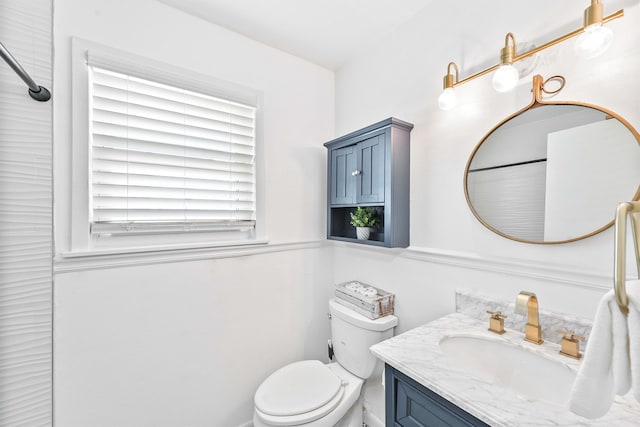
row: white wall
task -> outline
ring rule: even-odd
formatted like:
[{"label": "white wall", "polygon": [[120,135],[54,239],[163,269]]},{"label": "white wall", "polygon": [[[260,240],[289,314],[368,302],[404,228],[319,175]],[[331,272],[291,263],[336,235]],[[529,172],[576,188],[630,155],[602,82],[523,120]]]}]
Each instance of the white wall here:
[{"label": "white wall", "polygon": [[[335,281],[357,278],[396,293],[400,332],[451,311],[455,287],[473,288],[498,298],[513,299],[521,289],[538,293],[542,308],[591,317],[602,294],[613,285],[613,232],[609,230],[586,240],[560,245],[537,245],[514,242],[492,233],[477,221],[466,204],[463,188],[463,174],[468,157],[475,146],[493,126],[531,101],[531,77],[523,80],[514,91],[502,94],[492,90],[490,74],[457,87],[459,106],[449,113],[438,110],[437,101],[448,62],[457,61],[461,79],[496,63],[507,32],[513,32],[518,42],[532,41],[541,44],[581,26],[585,2],[516,2],[500,0],[488,6],[482,2],[435,2],[382,43],[359,56],[336,73],[336,131],[342,134],[389,116],[415,123],[411,136],[411,249],[398,251],[367,250],[339,244],[334,255]],[[640,37],[640,5],[633,3],[613,0],[605,3],[605,15],[625,7],[625,17],[609,24],[615,33],[614,44],[602,57],[590,61],[575,57],[572,40],[551,48],[542,54],[535,72],[548,77],[559,73],[567,78],[567,86],[554,100],[574,100],[601,105],[618,113],[636,127],[640,127],[640,98],[627,95],[639,92],[640,48],[636,42]],[[616,207],[611,205],[612,219]]]},{"label": "white wall", "polygon": [[[326,340],[330,334],[326,314],[331,279],[330,248],[323,243],[325,224],[326,149],[321,144],[334,136],[334,73],[230,32],[152,0],[54,0],[55,91],[54,95],[55,225],[56,257],[55,267],[55,420],[57,426],[236,426],[251,420],[255,388],[268,374],[285,363],[306,358],[326,358]],[[259,144],[264,160],[262,195],[267,247],[78,258],[70,258],[71,132],[71,40],[73,36],[224,80],[262,93],[263,107]]]},{"label": "white wall", "polygon": [[325,358],[328,333],[327,306],[330,272],[323,267],[332,260],[323,246],[311,249],[276,252],[240,257],[65,273],[56,276],[55,371],[55,420],[57,426],[237,426],[250,420],[253,407],[253,395],[259,383],[276,369],[288,363],[306,358]]},{"label": "white wall", "polygon": [[[635,138],[620,121],[611,119],[596,122],[555,132],[548,135],[547,181],[545,223],[545,240],[560,240],[598,229],[611,220],[611,212],[610,207],[637,191],[640,180],[640,155]],[[575,188],[589,188],[589,196],[585,197]]]},{"label": "white wall", "polygon": [[[0,59],[0,426],[50,426],[52,413],[52,256],[52,237],[51,102],[37,102],[29,96],[27,87],[18,76],[4,61]],[[11,53],[38,85],[51,89],[52,60],[51,53],[51,0],[36,0],[26,3],[20,0],[2,0],[0,4],[0,42]]]}]

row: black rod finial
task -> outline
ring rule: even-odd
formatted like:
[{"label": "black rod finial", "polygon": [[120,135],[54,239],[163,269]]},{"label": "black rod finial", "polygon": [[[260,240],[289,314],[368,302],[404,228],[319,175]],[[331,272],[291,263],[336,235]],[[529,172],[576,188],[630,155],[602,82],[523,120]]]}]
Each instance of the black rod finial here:
[{"label": "black rod finial", "polygon": [[31,89],[28,90],[29,94],[33,99],[41,102],[45,102],[49,100],[51,97],[50,91],[40,85],[39,87],[38,85],[39,89],[38,91],[34,91]]}]

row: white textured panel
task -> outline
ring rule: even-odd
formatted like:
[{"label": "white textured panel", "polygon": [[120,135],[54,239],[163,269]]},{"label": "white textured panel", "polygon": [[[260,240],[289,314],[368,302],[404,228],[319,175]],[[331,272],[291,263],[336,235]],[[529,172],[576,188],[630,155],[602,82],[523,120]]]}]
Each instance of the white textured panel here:
[{"label": "white textured panel", "polygon": [[539,162],[477,171],[469,173],[467,182],[471,203],[478,214],[487,224],[509,236],[530,241],[544,241],[545,185],[546,162]]},{"label": "white textured panel", "polygon": [[[41,103],[30,98],[26,86],[4,61],[0,61],[0,426],[52,426],[52,198],[51,181],[52,171],[51,102]],[[51,0],[0,0],[0,40],[38,84],[51,90]]]}]

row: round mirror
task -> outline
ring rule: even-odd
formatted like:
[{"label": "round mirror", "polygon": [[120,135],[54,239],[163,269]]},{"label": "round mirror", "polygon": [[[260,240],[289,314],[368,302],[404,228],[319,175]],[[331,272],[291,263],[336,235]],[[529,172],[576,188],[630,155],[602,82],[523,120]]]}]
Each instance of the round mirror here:
[{"label": "round mirror", "polygon": [[541,99],[544,86],[541,76],[534,76],[534,99],[530,105],[501,122],[478,143],[470,157],[465,172],[465,194],[470,208],[481,223],[493,231],[505,237],[522,242],[554,244],[577,240],[596,234],[612,225],[618,202],[636,200],[640,195],[640,136],[631,125],[615,113],[593,105],[569,102],[546,102]]}]

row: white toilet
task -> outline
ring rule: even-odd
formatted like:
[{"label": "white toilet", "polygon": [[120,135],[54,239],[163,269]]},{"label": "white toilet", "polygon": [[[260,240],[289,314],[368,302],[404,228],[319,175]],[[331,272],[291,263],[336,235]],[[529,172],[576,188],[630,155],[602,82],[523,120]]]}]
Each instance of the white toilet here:
[{"label": "white toilet", "polygon": [[253,419],[254,427],[285,426],[330,427],[338,424],[358,400],[364,381],[381,374],[381,364],[369,350],[370,346],[393,336],[393,329],[398,323],[398,318],[392,315],[372,320],[330,299],[329,303],[333,349],[337,362],[326,364],[316,360],[309,360],[293,363],[281,368],[269,376],[257,389],[254,399],[255,406]]}]

